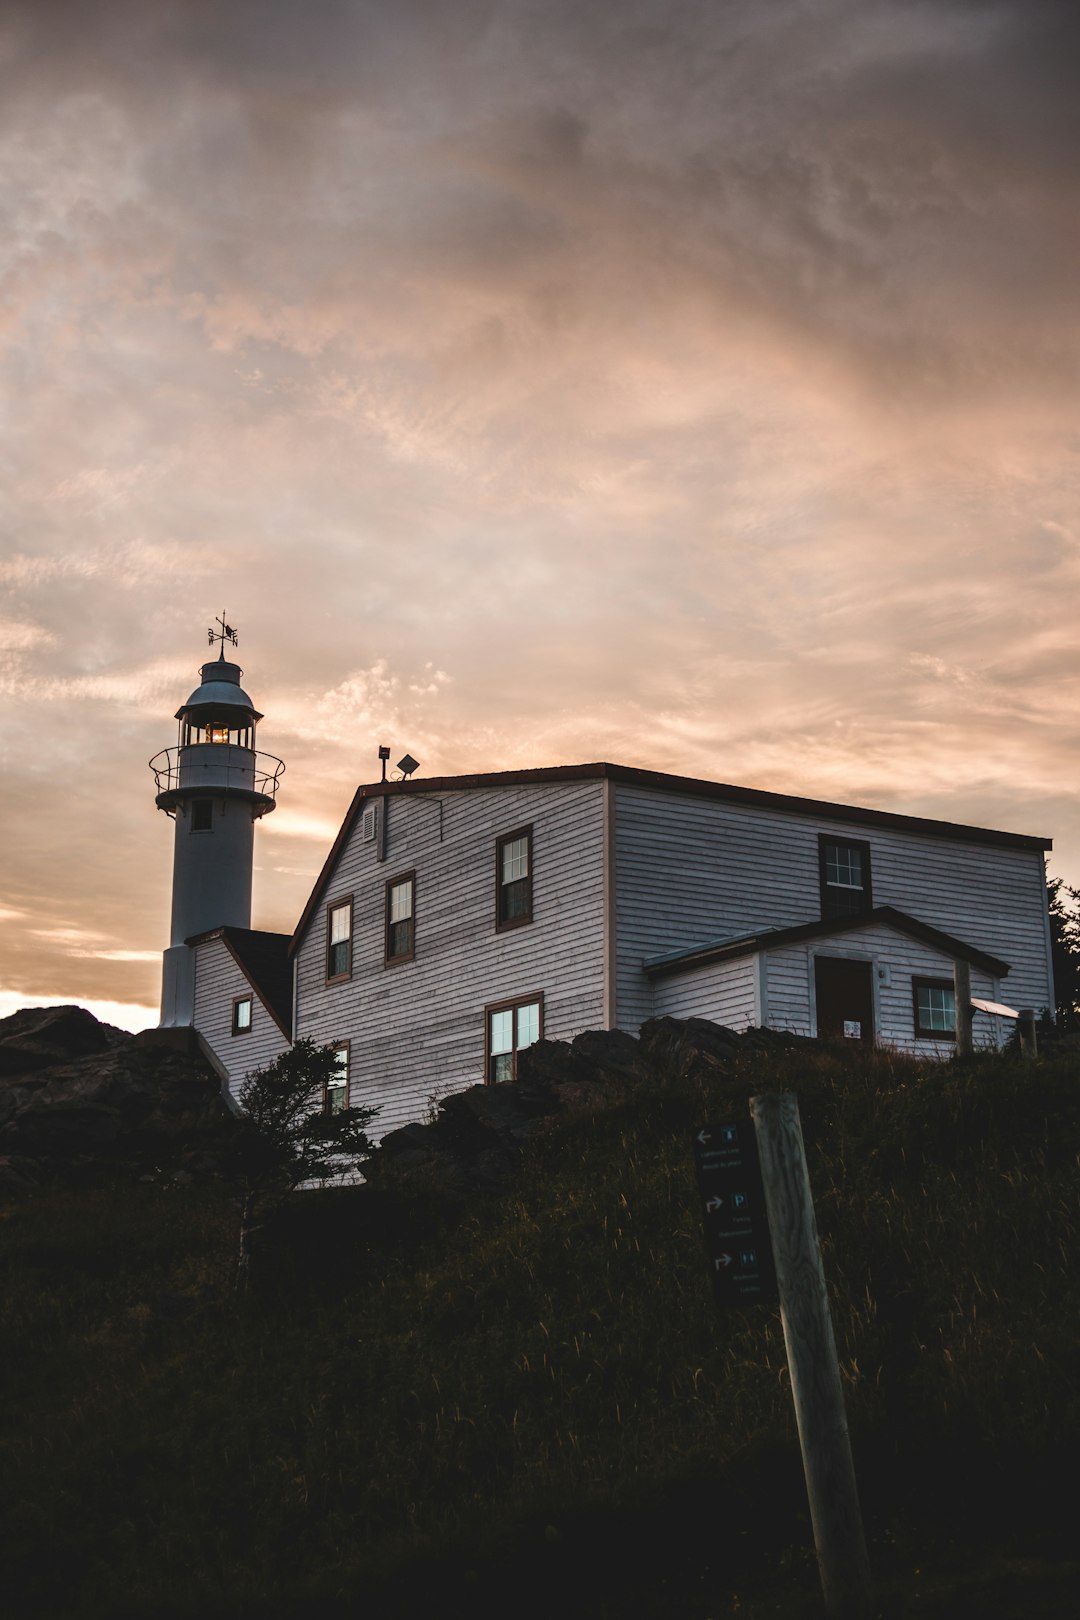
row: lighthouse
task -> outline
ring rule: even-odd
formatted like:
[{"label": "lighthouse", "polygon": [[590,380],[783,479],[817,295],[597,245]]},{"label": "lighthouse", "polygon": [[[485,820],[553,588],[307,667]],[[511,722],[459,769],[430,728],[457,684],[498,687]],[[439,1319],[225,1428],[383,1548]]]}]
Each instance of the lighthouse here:
[{"label": "lighthouse", "polygon": [[284,768],[281,760],[256,750],[256,727],[262,717],[240,684],[242,669],[225,657],[225,642],[237,646],[237,632],[222,616],[208,633],[211,645],[220,641],[220,655],[201,667],[200,683],[177,712],[177,745],[163,750],[150,761],[156,784],[156,805],[175,822],[170,942],[163,959],[162,1026],[191,1025],[194,1012],[193,954],[185,940],[222,926],[250,929],[254,823],[275,808],[277,785]]}]

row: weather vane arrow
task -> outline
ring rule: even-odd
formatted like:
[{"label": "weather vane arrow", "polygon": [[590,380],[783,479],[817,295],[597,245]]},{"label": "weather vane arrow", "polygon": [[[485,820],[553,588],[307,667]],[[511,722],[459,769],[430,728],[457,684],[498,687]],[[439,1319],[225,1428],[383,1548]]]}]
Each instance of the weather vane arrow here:
[{"label": "weather vane arrow", "polygon": [[215,622],[219,629],[211,627],[208,630],[208,644],[213,645],[215,641],[220,641],[222,645],[222,657],[224,653],[224,645],[227,640],[234,646],[238,646],[238,630],[227,623],[223,612]]}]

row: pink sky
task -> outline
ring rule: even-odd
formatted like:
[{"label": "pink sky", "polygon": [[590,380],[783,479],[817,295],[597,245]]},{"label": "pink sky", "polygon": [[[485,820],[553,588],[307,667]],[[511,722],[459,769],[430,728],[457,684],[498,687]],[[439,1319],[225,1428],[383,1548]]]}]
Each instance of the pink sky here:
[{"label": "pink sky", "polygon": [[154,1022],[168,915],[172,826],[155,809],[147,758],[176,739],[173,717],[206,653],[205,628],[223,608],[240,628],[245,684],[266,716],[259,742],[287,762],[279,807],[256,836],[255,925],[290,930],[356,784],[377,775],[376,745],[414,753],[426,774],[603,759],[1054,837],[1051,871],[1080,884],[1077,430],[1080,106],[1074,80],[1080,25],[1075,9],[1041,0],[586,4],[579,0],[229,0],[57,3],[0,7],[2,483],[0,487],[0,1015],[21,1003],[79,1001],[136,1026]]}]

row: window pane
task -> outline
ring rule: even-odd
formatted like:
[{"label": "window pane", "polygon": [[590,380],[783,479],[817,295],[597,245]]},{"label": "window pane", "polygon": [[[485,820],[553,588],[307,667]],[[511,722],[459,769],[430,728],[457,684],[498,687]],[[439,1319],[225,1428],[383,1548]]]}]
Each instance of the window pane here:
[{"label": "window pane", "polygon": [[237,1030],[245,1030],[250,1029],[252,1005],[250,999],[237,1002],[235,1010],[235,1022]]},{"label": "window pane", "polygon": [[528,877],[528,836],[510,840],[502,848],[502,883],[509,884]]},{"label": "window pane", "polygon": [[528,879],[524,878],[504,886],[502,890],[502,914],[505,921],[528,915],[529,902]]},{"label": "window pane", "polygon": [[510,1052],[503,1054],[493,1054],[491,1060],[491,1079],[495,1082],[507,1082],[513,1080],[513,1056]]},{"label": "window pane", "polygon": [[348,940],[350,929],[350,918],[351,908],[348,903],[331,909],[330,920],[330,939],[332,944],[337,944]]},{"label": "window pane", "polygon": [[490,1050],[493,1055],[509,1053],[513,1050],[513,1009],[491,1014],[491,1033]]},{"label": "window pane", "polygon": [[828,884],[858,889],[863,888],[862,865],[862,853],[858,848],[842,845],[826,845],[826,880]]},{"label": "window pane", "polygon": [[917,997],[919,1028],[924,1031],[955,1034],[955,995],[952,989],[941,986],[917,986]]},{"label": "window pane", "polygon": [[391,924],[412,917],[413,907],[413,884],[411,879],[393,886],[390,891],[390,918]]},{"label": "window pane", "polygon": [[391,923],[388,933],[388,955],[390,959],[411,954],[413,946],[412,921],[411,917],[407,917],[401,921]]},{"label": "window pane", "polygon": [[539,1003],[532,1003],[521,1007],[517,1011],[518,1026],[517,1035],[517,1048],[521,1049],[531,1045],[539,1039],[539,1018],[540,1010]]}]

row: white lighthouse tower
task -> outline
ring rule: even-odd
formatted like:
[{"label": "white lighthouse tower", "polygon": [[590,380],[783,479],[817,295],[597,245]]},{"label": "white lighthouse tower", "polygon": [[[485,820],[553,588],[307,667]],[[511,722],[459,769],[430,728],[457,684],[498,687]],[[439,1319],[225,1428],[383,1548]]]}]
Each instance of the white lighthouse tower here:
[{"label": "white lighthouse tower", "polygon": [[254,822],[275,808],[277,784],[285,765],[277,758],[255,750],[256,723],[262,719],[240,684],[241,668],[225,659],[225,641],[237,645],[237,633],[221,616],[218,630],[208,631],[210,643],[222,642],[218,658],[201,666],[201,683],[177,712],[178,738],[176,747],[165,749],[150,761],[157,785],[156,802],[175,822],[170,945],[163,957],[162,1026],[191,1025],[194,1013],[193,953],[184,941],[222,925],[250,929]]}]

